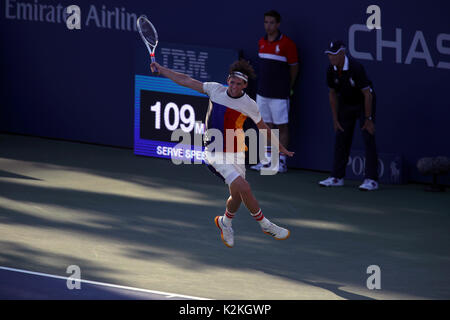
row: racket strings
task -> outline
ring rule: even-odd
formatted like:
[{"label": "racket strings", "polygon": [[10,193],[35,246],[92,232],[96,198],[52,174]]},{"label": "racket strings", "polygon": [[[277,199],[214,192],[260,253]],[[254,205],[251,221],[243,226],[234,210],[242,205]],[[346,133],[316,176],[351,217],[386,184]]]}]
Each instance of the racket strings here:
[{"label": "racket strings", "polygon": [[157,41],[156,37],[150,34],[144,34],[144,36],[149,43],[154,46],[155,46]]},{"label": "racket strings", "polygon": [[139,26],[143,36],[152,46],[155,46],[156,45],[158,40],[156,32],[148,22],[142,19],[139,23]]}]

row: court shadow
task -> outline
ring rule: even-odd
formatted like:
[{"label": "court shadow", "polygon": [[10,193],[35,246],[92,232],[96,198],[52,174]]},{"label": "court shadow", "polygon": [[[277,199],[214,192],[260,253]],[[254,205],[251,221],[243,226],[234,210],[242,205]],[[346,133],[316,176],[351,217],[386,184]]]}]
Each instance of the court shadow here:
[{"label": "court shadow", "polygon": [[353,293],[343,290],[342,290],[340,285],[332,284],[334,283],[318,282],[313,282],[302,279],[304,280],[301,281],[312,286],[316,286],[324,289],[329,291],[333,293],[339,297],[348,300],[376,300],[376,299],[366,296]]},{"label": "court shadow", "polygon": [[[138,276],[126,279],[120,284],[137,286],[136,280],[144,286],[157,284],[159,289],[177,285],[182,294],[233,299],[252,298],[247,292],[273,300],[285,287],[291,298],[308,297],[308,290],[323,289],[321,297],[329,297],[328,292],[345,299],[372,299],[339,289],[336,284],[365,288],[366,267],[375,263],[381,267],[384,282],[392,292],[426,298],[449,297],[450,279],[447,271],[450,267],[448,226],[450,218],[445,213],[450,204],[446,197],[432,203],[420,201],[418,192],[395,192],[396,199],[389,199],[389,193],[363,194],[351,188],[334,191],[312,188],[310,184],[318,178],[302,171],[270,177],[249,173],[248,177],[265,215],[273,221],[291,230],[291,237],[285,241],[276,241],[262,232],[242,206],[234,221],[236,243],[233,249],[226,248],[220,240],[220,234],[213,221],[214,216],[223,214],[228,188],[201,166],[176,166],[166,160],[137,157],[129,150],[42,140],[43,152],[34,152],[31,140],[22,149],[7,153],[0,151],[0,158],[31,163],[41,174],[39,181],[17,180],[0,180],[0,220],[3,235],[19,241],[33,241],[28,234],[32,231],[41,238],[37,239],[42,252],[35,253],[24,250],[21,257],[8,249],[2,261],[8,265],[40,266],[56,272],[55,268],[41,259],[40,255],[57,256],[74,245],[84,248],[87,244],[101,242],[106,247],[119,249],[107,255],[109,262],[123,268],[111,268],[110,273],[120,275],[126,266]],[[100,268],[104,262],[96,266],[95,259],[80,250],[76,256],[84,259],[83,263],[94,265],[93,280],[111,281]],[[145,277],[139,268],[151,268],[152,281]],[[53,187],[42,172],[47,172],[58,185]],[[64,245],[57,240],[68,235],[72,242]],[[71,254],[62,254],[61,260],[68,264]],[[51,235],[55,244],[41,242]],[[431,210],[440,215],[428,215]],[[270,288],[273,283],[279,291]]]},{"label": "court shadow", "polygon": [[43,181],[40,179],[34,178],[29,176],[21,175],[6,171],[2,170],[0,170],[0,177],[17,179],[21,179],[39,181]]}]

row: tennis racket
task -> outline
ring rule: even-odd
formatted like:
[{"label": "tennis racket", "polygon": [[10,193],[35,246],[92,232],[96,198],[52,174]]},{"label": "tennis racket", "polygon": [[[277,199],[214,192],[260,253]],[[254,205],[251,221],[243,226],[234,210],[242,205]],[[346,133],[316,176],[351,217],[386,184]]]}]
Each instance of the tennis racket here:
[{"label": "tennis racket", "polygon": [[151,23],[145,15],[141,15],[137,20],[137,28],[139,32],[141,37],[145,44],[149,52],[151,60],[152,63],[156,61],[155,58],[155,50],[157,46],[158,42],[158,35],[156,30],[152,23]]}]

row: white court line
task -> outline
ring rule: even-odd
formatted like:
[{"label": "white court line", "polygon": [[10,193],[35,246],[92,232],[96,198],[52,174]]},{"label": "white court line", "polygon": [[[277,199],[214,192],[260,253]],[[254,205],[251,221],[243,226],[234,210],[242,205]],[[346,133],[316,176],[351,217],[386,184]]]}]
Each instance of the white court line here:
[{"label": "white court line", "polygon": [[[177,298],[175,297],[197,300],[210,300],[210,299],[198,297],[177,294],[165,292],[144,289],[132,287],[117,285],[81,279],[77,281],[84,283],[102,286],[114,288],[134,291],[148,293],[163,295],[167,298]],[[3,270],[27,274],[39,276],[64,280],[74,280],[73,278],[66,277],[48,274],[18,269],[0,266],[0,270]]]}]

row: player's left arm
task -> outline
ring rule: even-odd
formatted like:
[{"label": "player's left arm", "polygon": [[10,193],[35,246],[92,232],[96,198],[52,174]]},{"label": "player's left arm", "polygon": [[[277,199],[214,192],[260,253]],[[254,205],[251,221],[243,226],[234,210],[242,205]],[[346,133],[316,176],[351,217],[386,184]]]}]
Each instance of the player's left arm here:
[{"label": "player's left arm", "polygon": [[261,132],[266,136],[267,140],[267,141],[271,141],[279,145],[279,151],[284,154],[285,154],[290,157],[294,156],[294,152],[288,151],[279,141],[275,134],[273,134],[271,130],[263,120],[261,118],[261,121],[255,124]]}]

